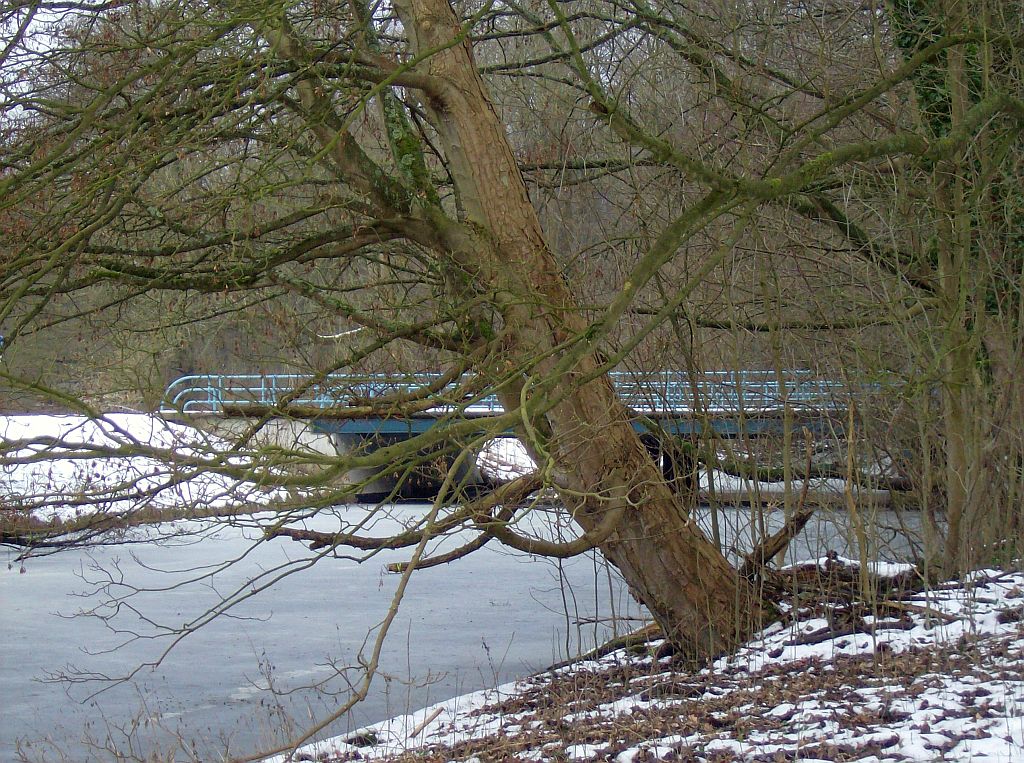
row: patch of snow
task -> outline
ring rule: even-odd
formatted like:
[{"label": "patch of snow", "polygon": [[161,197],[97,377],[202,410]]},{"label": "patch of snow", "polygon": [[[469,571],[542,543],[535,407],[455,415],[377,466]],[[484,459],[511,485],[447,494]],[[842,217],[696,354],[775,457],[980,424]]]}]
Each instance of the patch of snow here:
[{"label": "patch of snow", "polygon": [[[348,755],[358,755],[362,758],[385,758],[400,754],[415,746],[439,743],[454,745],[470,739],[502,731],[501,716],[482,715],[477,723],[471,722],[477,712],[486,707],[514,695],[522,688],[520,682],[512,682],[495,688],[475,692],[450,699],[404,716],[399,716],[358,730],[345,736],[313,743],[302,748],[300,754],[314,760],[321,760]],[[263,763],[281,763],[301,759],[282,755],[266,759]],[[376,740],[372,745],[352,744],[348,740]]]},{"label": "patch of snow", "polygon": [[[913,573],[916,569],[913,564],[878,561],[869,561],[866,567],[871,574],[883,577],[894,578],[909,573]],[[837,555],[830,555],[785,566],[783,569],[791,569],[798,566],[812,565],[823,571],[832,566],[842,566],[850,568],[859,568],[859,561]]]}]

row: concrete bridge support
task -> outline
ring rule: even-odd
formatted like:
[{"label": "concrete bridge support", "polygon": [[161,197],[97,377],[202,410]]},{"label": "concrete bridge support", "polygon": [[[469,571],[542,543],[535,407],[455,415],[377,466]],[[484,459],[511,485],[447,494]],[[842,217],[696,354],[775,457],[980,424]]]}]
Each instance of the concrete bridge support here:
[{"label": "concrete bridge support", "polygon": [[[251,448],[269,447],[277,447],[307,452],[325,456],[335,456],[338,452],[330,435],[317,431],[307,420],[278,418],[268,420],[252,438]],[[236,441],[250,430],[255,422],[254,418],[240,417],[232,417],[216,414],[180,416],[174,419],[178,422],[230,441]]]}]

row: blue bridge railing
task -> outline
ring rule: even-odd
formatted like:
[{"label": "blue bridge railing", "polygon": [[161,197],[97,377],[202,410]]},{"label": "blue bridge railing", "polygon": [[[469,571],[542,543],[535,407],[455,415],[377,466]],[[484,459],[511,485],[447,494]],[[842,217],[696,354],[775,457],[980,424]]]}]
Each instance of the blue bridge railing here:
[{"label": "blue bridge railing", "polygon": [[[640,412],[654,414],[686,414],[695,412],[694,397],[698,396],[701,409],[708,412],[752,413],[779,410],[785,407],[824,410],[846,409],[851,393],[850,387],[844,383],[815,377],[808,371],[786,371],[780,380],[775,370],[753,371],[716,371],[701,373],[693,383],[687,374],[679,371],[663,371],[642,373],[615,372],[611,374],[616,391],[624,404]],[[208,374],[184,376],[173,381],[165,390],[164,413],[219,414],[227,409],[271,408],[283,405],[328,409],[393,394],[411,394],[436,381],[441,375],[425,373],[406,375],[365,375],[333,374],[315,383],[312,376],[300,374]],[[503,411],[494,395],[467,400],[455,400],[453,393],[450,405],[443,402],[421,415],[436,416],[457,410],[465,416],[492,415]],[[441,392],[454,392],[454,385]]]}]

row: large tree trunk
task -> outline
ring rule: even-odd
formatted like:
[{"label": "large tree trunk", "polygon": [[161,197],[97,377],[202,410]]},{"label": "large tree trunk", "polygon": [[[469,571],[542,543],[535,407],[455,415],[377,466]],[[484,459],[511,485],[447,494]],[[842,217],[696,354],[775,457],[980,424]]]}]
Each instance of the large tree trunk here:
[{"label": "large tree trunk", "polygon": [[[981,496],[979,425],[987,420],[985,396],[975,381],[979,344],[972,330],[979,317],[970,313],[978,307],[971,269],[981,264],[972,262],[972,225],[966,195],[968,169],[963,156],[955,155],[937,164],[934,194],[937,208],[936,224],[939,265],[939,290],[937,301],[945,326],[942,363],[944,375],[942,389],[946,455],[945,479],[948,523],[943,563],[947,573],[960,573],[970,568],[976,561],[977,544],[966,534],[968,524],[977,513]],[[946,80],[950,95],[950,130],[956,130],[963,123],[969,103],[964,47],[958,46],[948,50]],[[953,34],[966,26],[966,10],[963,0],[945,0],[944,13],[948,31]]]},{"label": "large tree trunk", "polygon": [[[610,511],[621,515],[614,533],[599,546],[676,645],[695,657],[709,657],[733,648],[770,615],[754,591],[698,529],[642,445],[606,374],[596,373],[598,363],[587,337],[588,327],[557,269],[501,124],[489,100],[466,41],[444,48],[462,32],[447,0],[402,0],[398,9],[417,52],[442,48],[423,65],[441,84],[424,105],[440,135],[467,224],[455,224],[434,212],[432,246],[452,267],[470,276],[477,291],[492,295],[503,319],[504,356],[483,371],[498,377],[507,368],[530,368],[522,383],[526,385],[527,415],[535,413],[543,453],[552,460],[555,481],[579,525],[586,531],[597,528]],[[519,398],[511,393],[505,405],[518,405]]]}]

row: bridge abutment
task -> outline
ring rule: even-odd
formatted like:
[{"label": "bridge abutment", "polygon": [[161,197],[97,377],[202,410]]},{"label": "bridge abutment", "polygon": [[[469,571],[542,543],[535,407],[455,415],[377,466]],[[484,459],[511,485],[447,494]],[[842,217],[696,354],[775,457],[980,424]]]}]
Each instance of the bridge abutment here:
[{"label": "bridge abutment", "polygon": [[[252,437],[251,444],[253,448],[268,447],[277,447],[307,452],[324,456],[334,456],[338,453],[330,435],[317,431],[309,422],[295,419],[269,419]],[[252,429],[254,420],[246,417],[231,417],[220,414],[192,414],[178,417],[177,421],[194,427],[217,437],[236,441]]]}]

